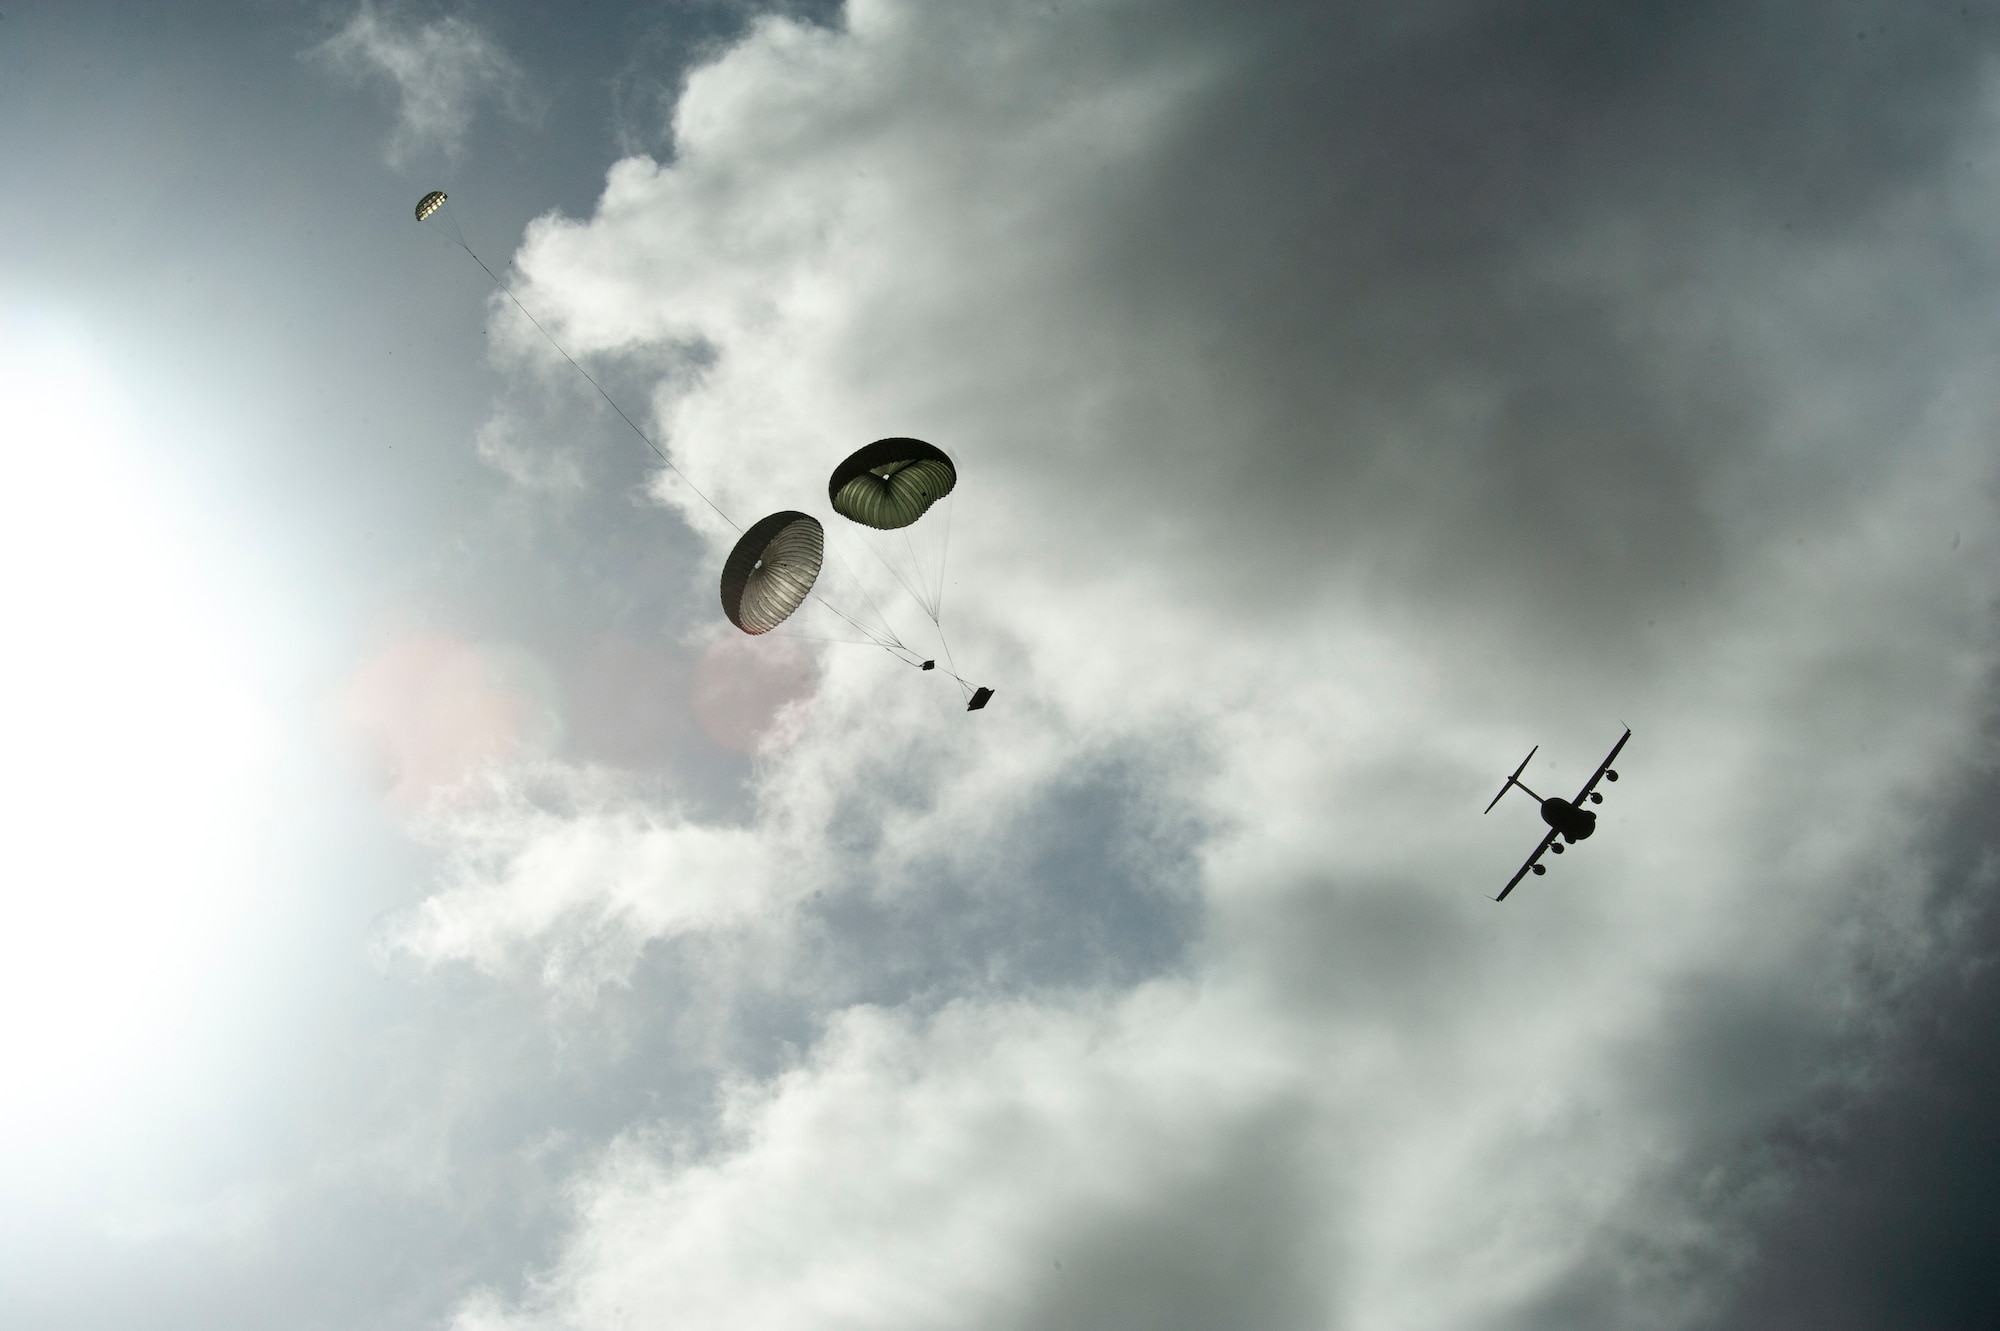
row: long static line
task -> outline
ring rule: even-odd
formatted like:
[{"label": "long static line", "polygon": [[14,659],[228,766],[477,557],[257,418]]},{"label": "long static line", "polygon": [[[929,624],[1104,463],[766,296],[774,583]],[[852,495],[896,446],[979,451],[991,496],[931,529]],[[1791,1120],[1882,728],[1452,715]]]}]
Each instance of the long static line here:
[{"label": "long static line", "polygon": [[[732,528],[741,533],[744,529],[699,488],[622,408],[585,367],[580,364],[518,298],[512,290],[468,244],[454,219],[450,217],[452,238],[563,358],[592,386],[609,406],[666,466]],[[448,208],[448,201],[441,200],[431,213],[441,213]],[[427,220],[427,215],[420,214],[419,221]]]}]

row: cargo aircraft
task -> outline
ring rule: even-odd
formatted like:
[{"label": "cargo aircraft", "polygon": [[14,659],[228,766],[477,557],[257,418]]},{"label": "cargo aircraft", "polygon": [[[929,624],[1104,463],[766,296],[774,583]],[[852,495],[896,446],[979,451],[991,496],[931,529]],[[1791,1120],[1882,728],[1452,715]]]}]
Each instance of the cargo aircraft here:
[{"label": "cargo aircraft", "polygon": [[1604,796],[1595,790],[1601,779],[1614,783],[1620,778],[1611,765],[1633,733],[1628,728],[1573,800],[1541,797],[1518,780],[1538,749],[1538,744],[1508,778],[1485,812],[1489,812],[1510,789],[1517,787],[1540,802],[1541,818],[1551,829],[1494,900],[1501,901],[1531,872],[1538,876],[1546,874],[1546,866],[1539,862],[1546,852],[1564,853],[1565,845],[1589,838],[1596,827],[1596,814],[1584,804],[1601,804]]}]

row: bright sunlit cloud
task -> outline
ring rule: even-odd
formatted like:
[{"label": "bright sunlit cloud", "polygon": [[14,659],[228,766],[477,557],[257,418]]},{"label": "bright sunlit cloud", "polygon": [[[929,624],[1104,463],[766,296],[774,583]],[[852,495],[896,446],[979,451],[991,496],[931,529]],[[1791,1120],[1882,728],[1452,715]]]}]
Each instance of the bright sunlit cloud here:
[{"label": "bright sunlit cloud", "polygon": [[172,463],[105,369],[73,338],[8,320],[0,323],[0,609],[5,611],[7,649],[0,656],[0,912],[0,1044],[5,1060],[0,1126],[39,1133],[89,1121],[123,1081],[158,1058],[185,1022],[223,932],[245,899],[256,852],[259,794],[270,722],[250,686],[240,630],[201,578],[179,518],[161,498],[157,479]]}]

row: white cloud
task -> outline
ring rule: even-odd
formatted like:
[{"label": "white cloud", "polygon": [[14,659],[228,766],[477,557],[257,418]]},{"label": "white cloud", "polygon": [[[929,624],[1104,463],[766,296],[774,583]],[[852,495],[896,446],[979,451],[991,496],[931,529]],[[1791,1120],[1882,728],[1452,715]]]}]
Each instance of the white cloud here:
[{"label": "white cloud", "polygon": [[[518,264],[578,352],[698,337],[715,349],[713,370],[656,400],[680,465],[739,515],[816,503],[837,457],[878,434],[929,436],[961,461],[953,542],[958,660],[1001,695],[978,717],[880,656],[832,655],[810,714],[760,767],[749,826],[715,827],[609,800],[559,813],[510,801],[443,833],[481,865],[416,912],[404,936],[423,957],[486,960],[519,949],[618,979],[660,938],[760,936],[737,983],[825,998],[826,1035],[792,1071],[740,1085],[713,1139],[684,1124],[635,1125],[578,1184],[575,1233],[528,1297],[471,1299],[459,1326],[922,1327],[1499,1327],[1551,1303],[1610,1251],[1617,1325],[1689,1325],[1723,1286],[1770,1180],[1730,1153],[1845,1077],[1886,983],[1928,955],[1926,820],[1968,762],[1990,661],[1991,405],[1972,312],[1927,265],[1931,234],[1985,234],[1976,199],[1935,204],[1906,243],[1866,226],[1773,250],[1721,189],[1663,221],[1619,181],[1561,178],[1543,230],[1481,254],[1417,250],[1357,197],[1383,180],[1302,181],[1297,161],[1359,171],[1345,120],[1302,125],[1257,102],[1283,73],[1244,58],[1241,32],[1131,5],[936,7],[866,0],[839,32],[771,21],[687,85],[675,163],[620,162],[595,217],[537,223]],[[1174,846],[1057,841],[1048,812],[1068,776],[1109,754],[1133,755],[1141,801],[1209,829],[1191,856],[1207,932],[1158,979],[1125,987],[1082,965],[1059,982],[1017,986],[996,962],[880,1005],[844,1006],[813,957],[826,939],[814,892],[935,916],[1030,896],[1045,879],[1081,900],[1115,871],[1164,881]],[[1600,834],[1502,908],[1485,901],[1535,839],[1526,802],[1477,811],[1533,741],[1551,787],[1577,782],[1626,720],[1636,732]],[[1928,283],[1930,321],[1915,352],[1856,312]],[[1212,217],[1189,202],[1261,151],[1273,158]],[[729,534],[670,484],[660,491],[721,545]],[[1698,274],[1647,266],[1666,244],[1702,255]],[[1253,132],[1277,123],[1302,141],[1292,154]]]},{"label": "white cloud", "polygon": [[458,155],[482,102],[519,121],[531,114],[525,72],[484,29],[464,17],[450,16],[422,23],[393,12],[385,14],[364,0],[347,26],[309,53],[356,81],[387,80],[398,98],[397,123],[386,148],[389,163],[401,170],[422,154]]},{"label": "white cloud", "polygon": [[575,452],[537,447],[522,438],[523,430],[510,418],[496,417],[481,427],[476,440],[477,455],[522,489],[546,491],[558,495],[580,491],[587,484],[583,466]]},{"label": "white cloud", "polygon": [[468,808],[447,807],[436,815],[439,836],[453,852],[452,885],[424,902],[395,930],[393,944],[430,964],[462,960],[496,972],[506,967],[519,940],[536,939],[547,944],[541,975],[552,985],[587,993],[598,984],[624,979],[645,941],[681,932],[726,927],[770,910],[774,888],[770,852],[746,830],[703,826],[616,796],[603,779],[554,767],[523,780],[494,777],[487,797]]},{"label": "white cloud", "polygon": [[[1100,1223],[1143,1210],[1158,1194],[1229,1187],[1209,1153],[1214,1134],[1285,1128],[1271,1101],[1294,1094],[1294,1065],[1230,1038],[1230,1026],[1177,987],[1149,987],[1114,1007],[958,1006],[923,1024],[870,1008],[845,1013],[809,1064],[768,1087],[742,1086],[723,1115],[733,1149],[711,1161],[672,1167],[672,1144],[637,1132],[614,1147],[582,1190],[583,1236],[539,1298],[559,1322],[616,1326],[666,1318],[690,1326],[927,1326],[964,1323],[968,1309],[1027,1314],[1070,1281],[1091,1279],[1088,1254],[1102,1243]],[[467,1309],[460,1326],[507,1324],[490,1302]],[[1079,1272],[1066,1278],[1055,1265],[1066,1256]]]}]

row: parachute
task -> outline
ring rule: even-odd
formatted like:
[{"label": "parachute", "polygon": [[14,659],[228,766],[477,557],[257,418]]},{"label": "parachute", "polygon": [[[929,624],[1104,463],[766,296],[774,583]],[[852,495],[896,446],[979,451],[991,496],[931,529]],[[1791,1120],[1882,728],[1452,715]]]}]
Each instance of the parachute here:
[{"label": "parachute", "polygon": [[909,527],[956,487],[956,469],[947,454],[929,443],[911,438],[883,438],[849,455],[833,472],[827,489],[835,511],[855,522],[883,531]]},{"label": "parachute", "polygon": [[958,476],[951,458],[938,447],[918,439],[898,437],[877,440],[852,453],[833,470],[828,483],[829,499],[835,511],[862,529],[860,542],[920,606],[943,636],[940,622],[945,558],[949,537],[949,518],[916,526],[935,504],[953,494]]},{"label": "parachute", "polygon": [[[919,524],[940,501],[947,501],[957,486],[957,470],[948,454],[926,441],[905,437],[879,439],[849,454],[830,474],[828,496],[834,510],[861,529],[855,536],[931,620],[948,663],[952,654],[942,626],[945,563],[950,533],[949,503],[942,519]],[[952,667],[947,670],[973,698],[968,710],[982,709],[992,691],[975,691]],[[935,661],[922,664],[924,669],[934,668]]]},{"label": "parachute", "polygon": [[720,597],[726,617],[745,634],[758,635],[772,630],[792,615],[811,593],[822,566],[825,540],[820,522],[805,513],[787,510],[772,514],[752,525],[741,537],[726,560],[720,579]]},{"label": "parachute", "polygon": [[415,217],[420,223],[428,220],[447,201],[447,195],[442,191],[434,190],[427,193],[420,199],[415,208]]}]

